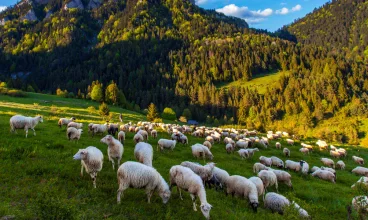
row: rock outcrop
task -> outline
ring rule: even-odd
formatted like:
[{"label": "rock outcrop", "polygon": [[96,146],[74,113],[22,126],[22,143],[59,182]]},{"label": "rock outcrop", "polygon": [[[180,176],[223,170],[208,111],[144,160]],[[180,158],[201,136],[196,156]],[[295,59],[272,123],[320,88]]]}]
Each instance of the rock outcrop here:
[{"label": "rock outcrop", "polygon": [[90,10],[98,7],[102,4],[102,0],[90,0],[86,8]]},{"label": "rock outcrop", "polygon": [[32,9],[28,11],[26,15],[24,15],[21,19],[22,21],[26,20],[31,21],[36,21],[38,20],[35,13],[33,9]]},{"label": "rock outcrop", "polygon": [[64,10],[75,8],[80,9],[84,9],[83,2],[82,4],[81,0],[71,0],[71,1],[66,4],[65,3]]}]

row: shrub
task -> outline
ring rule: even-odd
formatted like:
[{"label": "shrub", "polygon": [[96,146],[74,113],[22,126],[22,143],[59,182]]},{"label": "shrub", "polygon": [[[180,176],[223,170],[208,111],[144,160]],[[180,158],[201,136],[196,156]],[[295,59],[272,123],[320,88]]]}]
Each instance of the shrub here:
[{"label": "shrub", "polygon": [[22,92],[24,91],[12,89],[7,91],[7,95],[14,97],[26,97],[26,93]]},{"label": "shrub", "polygon": [[166,107],[163,112],[162,114],[162,118],[170,120],[176,120],[176,114],[174,110],[172,108]]},{"label": "shrub", "polygon": [[153,122],[156,123],[162,123],[163,122],[162,118],[156,118],[156,120],[155,118]]},{"label": "shrub", "polygon": [[91,114],[95,114],[96,112],[96,110],[94,106],[89,106],[87,109],[90,115]]},{"label": "shrub", "polygon": [[99,113],[105,120],[106,118],[107,117],[108,117],[110,112],[109,108],[107,104],[103,102],[99,107]]}]

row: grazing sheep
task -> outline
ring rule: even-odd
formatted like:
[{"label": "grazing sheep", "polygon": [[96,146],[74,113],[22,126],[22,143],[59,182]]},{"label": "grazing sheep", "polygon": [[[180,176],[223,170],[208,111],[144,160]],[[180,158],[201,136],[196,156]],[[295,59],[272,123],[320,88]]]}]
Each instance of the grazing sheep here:
[{"label": "grazing sheep", "polygon": [[205,141],[207,141],[211,143],[212,144],[214,144],[214,137],[211,136],[207,136],[205,139]]},{"label": "grazing sheep", "polygon": [[71,122],[75,121],[75,117],[73,117],[69,119],[65,118],[60,118],[58,122],[58,126],[61,128],[63,125],[67,125],[66,126]]},{"label": "grazing sheep", "polygon": [[234,196],[235,195],[242,197],[248,198],[250,204],[254,212],[257,212],[257,208],[259,204],[258,199],[258,192],[257,187],[253,182],[249,180],[244,177],[236,175],[235,175],[228,177],[226,183],[226,195],[230,194]]},{"label": "grazing sheep", "polygon": [[148,132],[144,130],[140,130],[136,133],[139,134],[143,137],[143,138],[146,143],[148,140]]},{"label": "grazing sheep", "polygon": [[117,203],[120,204],[121,196],[126,189],[130,187],[133,188],[140,189],[144,188],[148,199],[148,203],[150,203],[150,199],[154,192],[157,191],[163,202],[165,204],[167,203],[170,197],[171,193],[168,185],[161,175],[157,171],[157,170],[153,168],[137,162],[128,161],[122,164],[119,168],[117,174],[118,181],[119,187],[117,195]]},{"label": "grazing sheep", "polygon": [[[286,207],[290,206],[290,202],[287,198],[281,195],[276,193],[270,192],[271,193],[267,193],[265,197],[264,204],[265,208],[269,209],[273,212],[277,212],[282,215]],[[292,203],[293,207],[298,210],[300,217],[305,218],[309,218],[309,216],[306,210],[302,209],[297,203],[293,202]]]},{"label": "grazing sheep", "polygon": [[260,162],[261,163],[267,166],[272,166],[272,159],[270,158],[264,157],[266,156],[262,156],[259,158]]},{"label": "grazing sheep", "polygon": [[281,149],[281,143],[280,142],[276,142],[275,146],[277,149]]},{"label": "grazing sheep", "polygon": [[294,171],[297,172],[301,171],[302,167],[301,168],[300,162],[290,161],[292,160],[286,160],[285,163],[285,169],[289,169]]},{"label": "grazing sheep", "polygon": [[304,155],[309,154],[309,149],[307,148],[303,148],[305,147],[302,148],[301,147],[299,151],[304,154]]},{"label": "grazing sheep", "polygon": [[319,147],[321,151],[323,150],[327,150],[328,148],[328,146],[326,142],[324,141],[318,140],[316,143]]},{"label": "grazing sheep", "polygon": [[68,122],[67,128],[72,127],[76,128],[77,129],[81,129],[83,127],[83,123],[70,122],[69,124]]},{"label": "grazing sheep", "polygon": [[336,158],[340,158],[341,157],[340,153],[336,151],[330,150],[330,156]]},{"label": "grazing sheep", "polygon": [[109,160],[110,162],[111,160],[113,169],[115,164],[114,159],[116,158],[118,163],[117,164],[119,167],[124,150],[123,146],[120,141],[116,139],[112,136],[111,135],[107,135],[99,141],[109,146],[107,150]]},{"label": "grazing sheep", "polygon": [[77,142],[80,138],[83,131],[82,129],[77,129],[73,127],[69,127],[71,128],[68,128],[66,134],[67,132],[67,136],[68,140],[77,140]]},{"label": "grazing sheep", "polygon": [[261,170],[258,174],[257,176],[261,179],[264,185],[266,191],[269,186],[271,186],[275,185],[277,192],[278,190],[278,183],[276,174],[274,172],[266,170]]},{"label": "grazing sheep", "polygon": [[335,164],[334,161],[328,158],[321,158],[321,162],[326,166],[330,167],[335,168]]},{"label": "grazing sheep", "polygon": [[209,149],[206,147],[200,144],[196,144],[192,146],[191,145],[192,151],[192,153],[194,157],[198,158],[203,157],[204,160],[206,157],[210,159],[211,160],[213,160],[213,156]]},{"label": "grazing sheep", "polygon": [[368,213],[368,197],[363,195],[361,196],[357,196],[353,198],[352,203],[353,208],[359,213]]},{"label": "grazing sheep", "polygon": [[339,160],[336,164],[336,168],[342,170],[346,169],[345,168],[345,163],[341,160]]},{"label": "grazing sheep", "polygon": [[315,166],[313,166],[311,170],[312,173],[315,172],[315,171],[321,169],[319,167]]},{"label": "grazing sheep", "polygon": [[259,173],[259,171],[264,170],[268,169],[267,168],[266,166],[260,163],[255,163],[253,166],[253,172],[255,173]]},{"label": "grazing sheep", "polygon": [[273,156],[271,157],[272,163],[272,165],[277,167],[282,168],[284,167],[284,162],[280,159],[277,157]]},{"label": "grazing sheep", "polygon": [[144,139],[142,135],[137,133],[137,134],[134,135],[133,139],[136,144],[144,141]]},{"label": "grazing sheep", "polygon": [[359,167],[354,168],[352,171],[352,173],[359,175],[368,177],[368,168],[357,166]]},{"label": "grazing sheep", "polygon": [[157,149],[158,151],[159,146],[161,151],[165,148],[167,149],[171,149],[171,152],[175,147],[177,142],[175,141],[177,140],[161,139],[158,141]]},{"label": "grazing sheep", "polygon": [[318,169],[320,170],[317,170],[311,174],[313,177],[317,177],[323,180],[329,181],[333,183],[336,183],[336,176],[331,172],[327,170]]},{"label": "grazing sheep", "polygon": [[311,151],[313,150],[313,146],[312,145],[304,144],[306,143],[301,143],[301,145],[303,148],[307,148],[310,152]]},{"label": "grazing sheep", "polygon": [[79,150],[73,157],[74,160],[81,160],[81,176],[83,176],[83,170],[85,169],[88,174],[90,174],[91,177],[93,181],[93,185],[95,189],[96,187],[96,183],[97,173],[102,170],[103,162],[103,155],[101,151],[95,147],[91,146],[90,146],[85,149],[79,149]]},{"label": "grazing sheep", "polygon": [[240,149],[238,152],[239,156],[243,159],[250,157],[249,156],[249,154],[247,150],[245,149]]},{"label": "grazing sheep", "polygon": [[181,135],[180,138],[180,143],[184,144],[188,144],[188,140],[187,136],[183,135]]},{"label": "grazing sheep", "polygon": [[158,134],[156,130],[152,130],[151,132],[151,136],[155,139],[157,138]]},{"label": "grazing sheep", "polygon": [[119,130],[119,124],[109,124],[108,127],[108,131],[107,129],[109,135],[115,136],[115,135]]},{"label": "grazing sheep", "polygon": [[226,144],[225,149],[226,147],[226,151],[228,154],[234,151],[234,147],[231,143],[227,143],[229,144]]},{"label": "grazing sheep", "polygon": [[200,200],[201,204],[200,206],[202,214],[208,219],[209,219],[212,206],[207,202],[205,189],[201,178],[190,169],[179,165],[177,165],[170,168],[170,188],[175,185],[177,186],[181,200],[183,200],[181,194],[181,188],[189,192],[192,199],[194,211],[197,211],[196,204],[195,199],[196,201],[196,195]]},{"label": "grazing sheep", "polygon": [[101,133],[102,134],[106,132],[108,128],[108,126],[105,122],[105,124],[93,124],[92,129],[93,133],[92,131],[92,136],[93,136],[98,133]]},{"label": "grazing sheep", "polygon": [[215,164],[213,163],[208,163],[207,165],[203,166],[199,164],[187,161],[180,163],[181,167],[182,166],[190,168],[193,172],[200,176],[204,183],[212,178],[213,174],[213,170],[215,166]]},{"label": "grazing sheep", "polygon": [[118,136],[118,140],[122,143],[124,143],[125,139],[125,132],[123,131],[119,131]]},{"label": "grazing sheep", "polygon": [[368,186],[368,177],[363,176],[363,177],[360,178],[356,183],[351,186],[351,188],[355,188],[356,185],[359,185],[364,184],[362,185]]},{"label": "grazing sheep", "polygon": [[286,157],[290,157],[290,150],[288,148],[284,148],[283,151],[283,153]]},{"label": "grazing sheep", "polygon": [[258,195],[258,196],[262,196],[262,197],[264,200],[265,190],[262,180],[258,177],[252,177],[248,179],[253,182],[257,189]]},{"label": "grazing sheep", "polygon": [[212,145],[209,141],[205,141],[203,144],[203,146],[205,146],[209,149],[213,148],[212,147]]},{"label": "grazing sheep", "polygon": [[246,149],[248,152],[248,158],[252,158],[254,154],[254,152],[259,152],[259,149],[257,148],[250,148]]},{"label": "grazing sheep", "polygon": [[211,179],[207,181],[205,181],[205,186],[209,186],[207,187],[211,189],[211,186],[214,185],[217,192],[219,189],[223,189],[223,187],[221,183],[217,177],[216,175],[213,175]]},{"label": "grazing sheep", "polygon": [[337,149],[337,151],[340,155],[340,157],[346,157],[347,155],[347,151],[345,149],[341,148]]},{"label": "grazing sheep", "polygon": [[248,148],[249,142],[248,141],[244,141],[240,140],[236,142],[235,146],[238,148],[244,148],[244,149]]},{"label": "grazing sheep", "polygon": [[140,143],[137,143],[134,150],[134,154],[137,161],[146,165],[152,167],[153,153],[153,149],[151,145],[147,143],[142,142],[138,142]]},{"label": "grazing sheep", "polygon": [[93,127],[94,123],[89,123],[88,126],[88,133],[92,133],[93,131]]},{"label": "grazing sheep", "polygon": [[11,132],[16,133],[16,129],[24,129],[26,132],[26,139],[28,135],[28,129],[29,129],[33,130],[34,134],[34,136],[36,136],[35,127],[39,122],[43,123],[43,117],[41,116],[31,117],[27,117],[20,115],[15,115],[10,118],[10,124]]},{"label": "grazing sheep", "polygon": [[354,161],[356,163],[360,165],[364,165],[364,159],[360,157],[354,156],[352,156],[352,158]]},{"label": "grazing sheep", "polygon": [[292,145],[294,145],[294,140],[290,139],[286,139],[287,144]]},{"label": "grazing sheep", "polygon": [[226,182],[228,177],[230,176],[228,172],[224,170],[217,167],[213,167],[215,168],[212,171],[213,175],[216,176],[216,177],[221,184],[221,188],[224,187],[226,187]]},{"label": "grazing sheep", "polygon": [[284,183],[291,188],[293,188],[291,180],[291,176],[288,172],[280,170],[276,170],[271,168],[267,168],[268,171],[270,171],[274,172],[277,178],[278,185],[281,181],[281,183]]},{"label": "grazing sheep", "polygon": [[334,169],[328,167],[324,167],[322,165],[320,169],[322,170],[326,170],[329,171],[335,175],[336,175],[336,173],[335,169]]},{"label": "grazing sheep", "polygon": [[300,163],[300,165],[302,169],[301,170],[303,174],[307,175],[309,171],[309,164],[305,161],[301,160]]}]

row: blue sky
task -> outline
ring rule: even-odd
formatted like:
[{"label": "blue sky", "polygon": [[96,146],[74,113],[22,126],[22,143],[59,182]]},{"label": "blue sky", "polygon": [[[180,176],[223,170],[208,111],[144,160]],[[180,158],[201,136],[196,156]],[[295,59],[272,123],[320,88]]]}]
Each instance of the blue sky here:
[{"label": "blue sky", "polygon": [[[198,6],[208,9],[214,9],[225,14],[245,19],[249,23],[251,27],[265,29],[270,31],[274,31],[283,26],[290,23],[296,19],[304,16],[308,13],[313,11],[314,8],[321,6],[329,0],[196,0]],[[0,0],[0,11],[6,6],[14,5],[18,0]]]}]

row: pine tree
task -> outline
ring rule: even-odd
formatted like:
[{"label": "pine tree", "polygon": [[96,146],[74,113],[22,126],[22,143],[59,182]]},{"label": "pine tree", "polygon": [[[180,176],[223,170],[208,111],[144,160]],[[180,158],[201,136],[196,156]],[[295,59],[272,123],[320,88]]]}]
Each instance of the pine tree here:
[{"label": "pine tree", "polygon": [[148,108],[147,116],[147,120],[149,121],[153,121],[158,118],[159,118],[158,112],[155,105],[152,103],[151,103]]}]

